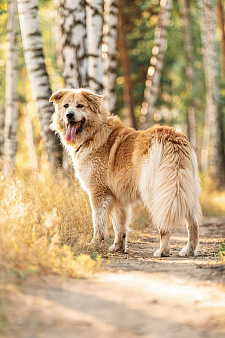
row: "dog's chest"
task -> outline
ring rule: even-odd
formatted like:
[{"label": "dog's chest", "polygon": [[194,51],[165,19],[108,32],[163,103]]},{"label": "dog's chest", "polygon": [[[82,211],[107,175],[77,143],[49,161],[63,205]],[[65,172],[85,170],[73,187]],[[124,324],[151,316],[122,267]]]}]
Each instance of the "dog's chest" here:
[{"label": "dog's chest", "polygon": [[75,174],[78,179],[80,182],[83,189],[88,193],[89,193],[90,189],[90,182],[92,170],[92,165],[91,161],[86,160],[82,159],[74,159]]}]

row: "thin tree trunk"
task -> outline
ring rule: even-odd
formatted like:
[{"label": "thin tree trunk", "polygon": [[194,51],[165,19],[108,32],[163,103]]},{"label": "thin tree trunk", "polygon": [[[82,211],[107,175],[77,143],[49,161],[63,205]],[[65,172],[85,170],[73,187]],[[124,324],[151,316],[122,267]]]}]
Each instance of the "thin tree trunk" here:
[{"label": "thin tree trunk", "polygon": [[116,110],[116,99],[117,99],[115,90],[116,80],[116,68],[117,64],[116,60],[117,42],[118,15],[118,0],[105,0],[104,13],[103,41],[103,92],[107,100],[107,108],[111,114]]},{"label": "thin tree trunk", "polygon": [[211,73],[210,68],[207,67],[210,65],[210,58],[208,49],[209,49],[208,43],[209,39],[209,35],[208,28],[206,20],[205,3],[200,1],[200,5],[201,27],[201,36],[202,44],[203,60],[205,76],[206,94],[206,106],[204,122],[203,138],[201,154],[201,170],[204,172],[208,170],[209,164],[208,162],[209,158],[209,151],[210,139],[211,135],[213,107],[212,94],[212,88],[210,84],[211,80]]},{"label": "thin tree trunk", "polygon": [[188,106],[187,117],[188,135],[191,143],[197,154],[197,144],[196,121],[195,99],[194,86],[195,81],[194,76],[194,59],[193,44],[192,27],[190,9],[190,0],[181,0],[181,10],[183,15],[184,21],[184,28],[185,45],[187,61],[186,67],[187,83],[187,90],[189,99]]},{"label": "thin tree trunk", "polygon": [[59,10],[59,6],[60,0],[54,0],[55,5],[56,9],[56,17],[54,29],[55,39],[56,54],[57,66],[61,72],[62,70],[63,72],[63,63],[62,48],[62,44],[61,25],[61,16]]},{"label": "thin tree trunk", "polygon": [[59,12],[61,32],[62,44],[63,68],[63,75],[65,86],[68,88],[75,88],[86,87],[88,84],[88,66],[87,43],[86,18],[86,8],[84,0],[59,0]]},{"label": "thin tree trunk", "polygon": [[31,85],[32,93],[37,105],[38,110],[41,133],[45,147],[47,151],[48,157],[53,168],[54,168],[62,163],[62,149],[59,140],[49,128],[51,117],[54,111],[53,107],[49,104],[49,98],[51,94],[49,79],[46,69],[44,58],[38,11],[38,0],[17,0],[18,6],[22,40],[24,51],[26,65]]},{"label": "thin tree trunk", "polygon": [[1,102],[0,100],[0,171],[2,168],[4,153],[4,111],[3,106]]},{"label": "thin tree trunk", "polygon": [[140,120],[140,125],[141,129],[145,129],[149,127],[153,122],[153,114],[160,87],[160,83],[161,75],[163,67],[164,56],[167,44],[167,33],[173,4],[173,0],[161,0],[160,3],[159,21],[155,31],[154,41],[154,45],[152,51],[152,55],[150,61],[150,65],[147,72],[146,83],[146,87],[144,93],[144,99],[142,105]]},{"label": "thin tree trunk", "polygon": [[119,0],[118,21],[118,49],[120,54],[122,75],[124,79],[123,88],[123,102],[124,106],[123,113],[123,119],[125,124],[130,127],[135,127],[136,129],[136,123],[134,115],[134,105],[132,91],[132,81],[130,77],[130,62],[127,43],[126,38],[126,33],[124,27],[123,16],[122,5],[121,0]]},{"label": "thin tree trunk", "polygon": [[17,9],[17,4],[16,0],[10,0],[8,4],[8,11],[9,15],[7,29],[7,37],[6,68],[6,102],[5,115],[4,138],[4,157],[3,172],[6,177],[11,170],[15,168],[17,145],[16,137],[17,129],[18,110],[17,103],[17,30],[18,26]]},{"label": "thin tree trunk", "polygon": [[[62,64],[64,84],[66,88],[73,88],[88,87],[88,64],[87,41],[86,16],[86,3],[82,0],[58,0],[58,8],[59,12],[58,16],[60,28],[60,32],[62,48],[62,54],[63,60]],[[69,157],[64,148],[63,153],[63,168],[69,175],[73,172]]]},{"label": "thin tree trunk", "polygon": [[[204,157],[208,153],[205,153],[209,147],[210,135],[211,137],[212,145],[211,164],[211,168],[209,168],[217,188],[222,188],[225,184],[225,157],[223,145],[224,145],[223,140],[222,117],[220,104],[220,100],[218,84],[218,71],[216,62],[217,58],[216,50],[215,29],[215,4],[213,0],[202,0],[198,3],[200,4],[201,24],[201,28],[203,49],[203,58],[205,71],[206,85],[206,101],[207,105],[206,110],[204,134],[202,152],[202,170],[207,170],[208,160]],[[207,140],[208,146],[206,143]]]},{"label": "thin tree trunk", "polygon": [[103,89],[102,81],[103,73],[102,48],[103,21],[103,0],[86,0],[87,8],[86,6],[87,12],[87,30],[88,52],[88,60],[89,82],[89,87],[96,92],[101,94]]},{"label": "thin tree trunk", "polygon": [[221,32],[222,36],[221,37],[221,50],[222,66],[224,74],[225,77],[225,26],[224,11],[223,2],[222,0],[218,0],[218,15]]},{"label": "thin tree trunk", "polygon": [[27,108],[25,110],[25,126],[26,140],[29,153],[30,163],[31,168],[36,171],[38,170],[38,162],[35,145],[34,142],[33,129],[33,125],[31,116]]}]

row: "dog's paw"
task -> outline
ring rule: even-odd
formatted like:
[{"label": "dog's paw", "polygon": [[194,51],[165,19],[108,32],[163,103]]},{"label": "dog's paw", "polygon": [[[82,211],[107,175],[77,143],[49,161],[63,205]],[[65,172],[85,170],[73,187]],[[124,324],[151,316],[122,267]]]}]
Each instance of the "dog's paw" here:
[{"label": "dog's paw", "polygon": [[126,249],[122,248],[124,247],[120,245],[116,243],[117,244],[113,244],[109,249],[110,254],[111,253],[120,252],[126,253],[127,252]]},{"label": "dog's paw", "polygon": [[154,253],[154,257],[158,258],[161,257],[162,257],[162,253],[160,249],[156,250]]},{"label": "dog's paw", "polygon": [[196,251],[198,250],[194,251],[189,248],[189,246],[186,246],[180,251],[179,256],[183,257],[192,256],[196,256]]},{"label": "dog's paw", "polygon": [[169,248],[163,251],[163,252],[159,249],[155,251],[154,256],[155,257],[159,258],[162,257],[166,257],[170,256],[170,250]]}]

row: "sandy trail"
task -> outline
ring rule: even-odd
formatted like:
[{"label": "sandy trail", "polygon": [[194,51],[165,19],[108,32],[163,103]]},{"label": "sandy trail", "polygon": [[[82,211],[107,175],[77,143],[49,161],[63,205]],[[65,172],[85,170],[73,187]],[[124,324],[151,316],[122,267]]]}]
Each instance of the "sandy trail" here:
[{"label": "sandy trail", "polygon": [[57,277],[48,277],[40,281],[34,280],[30,281],[14,292],[14,303],[8,315],[9,325],[5,336],[16,337],[44,337],[48,338],[93,337],[180,337],[184,338],[197,337],[225,337],[225,266],[218,262],[217,252],[220,241],[225,238],[225,218],[204,218],[204,224],[201,228],[201,247],[199,256],[195,258],[178,258],[178,253],[186,241],[186,235],[184,230],[179,231],[173,236],[172,245],[172,255],[167,258],[159,259],[151,257],[158,246],[157,234],[153,231],[133,232],[129,246],[129,253],[125,255],[110,255],[110,265],[106,262],[104,271],[87,280],[69,279],[64,279]]}]

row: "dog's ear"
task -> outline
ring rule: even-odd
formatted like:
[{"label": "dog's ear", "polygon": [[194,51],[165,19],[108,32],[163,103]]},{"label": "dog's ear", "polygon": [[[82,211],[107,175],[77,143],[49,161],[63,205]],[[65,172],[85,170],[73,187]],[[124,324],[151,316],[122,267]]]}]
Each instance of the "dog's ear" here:
[{"label": "dog's ear", "polygon": [[52,95],[49,100],[49,102],[56,102],[56,104],[58,100],[59,101],[65,94],[66,93],[68,92],[68,89],[61,89],[59,90],[52,94]]},{"label": "dog's ear", "polygon": [[104,100],[102,95],[99,95],[89,90],[82,90],[82,94],[87,101],[91,110],[94,112],[100,113],[103,112],[104,108],[103,100],[104,102]]}]

